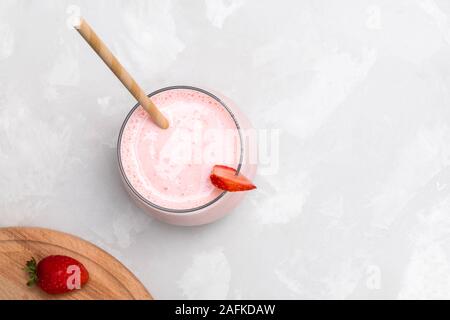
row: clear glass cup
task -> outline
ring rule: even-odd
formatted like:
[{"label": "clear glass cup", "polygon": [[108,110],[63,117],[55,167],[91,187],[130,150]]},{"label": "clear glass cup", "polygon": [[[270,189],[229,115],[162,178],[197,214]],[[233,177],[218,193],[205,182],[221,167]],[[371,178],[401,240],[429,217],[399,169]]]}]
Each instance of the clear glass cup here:
[{"label": "clear glass cup", "polygon": [[[121,177],[126,189],[136,204],[153,217],[170,224],[187,226],[200,225],[210,223],[224,216],[232,210],[243,198],[247,192],[223,192],[213,200],[201,206],[187,209],[178,209],[166,208],[158,205],[145,198],[137,191],[128,178],[123,167],[121,151],[122,136],[127,123],[132,114],[140,106],[138,102],[129,112],[122,125],[118,139],[117,150],[118,161]],[[255,152],[256,148],[256,142],[252,135],[247,134],[253,130],[252,126],[248,120],[235,105],[231,100],[219,94],[214,94],[206,90],[190,86],[172,86],[157,90],[148,95],[150,97],[167,90],[171,90],[184,89],[197,91],[207,95],[217,101],[230,115],[236,126],[240,142],[239,166],[236,169],[250,179],[254,178],[256,171],[256,161],[252,161],[252,157],[249,156],[250,152]]]}]

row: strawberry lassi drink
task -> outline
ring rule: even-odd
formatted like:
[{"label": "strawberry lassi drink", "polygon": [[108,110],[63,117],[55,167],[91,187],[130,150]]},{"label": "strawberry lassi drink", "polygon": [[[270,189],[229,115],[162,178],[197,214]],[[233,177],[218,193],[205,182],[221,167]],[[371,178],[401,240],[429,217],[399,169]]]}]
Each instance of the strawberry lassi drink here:
[{"label": "strawberry lassi drink", "polygon": [[178,86],[159,90],[150,95],[153,102],[168,119],[170,124],[168,129],[160,129],[153,123],[144,109],[138,105],[133,108],[126,118],[119,136],[118,149],[119,166],[126,188],[139,205],[152,215],[159,219],[169,223],[183,225],[197,225],[211,222],[221,217],[233,208],[243,196],[244,192],[226,192],[248,190],[255,187],[248,181],[234,178],[243,174],[251,179],[255,175],[256,166],[245,162],[246,142],[243,136],[243,129],[250,127],[248,121],[240,115],[239,111],[209,92],[194,87]]}]

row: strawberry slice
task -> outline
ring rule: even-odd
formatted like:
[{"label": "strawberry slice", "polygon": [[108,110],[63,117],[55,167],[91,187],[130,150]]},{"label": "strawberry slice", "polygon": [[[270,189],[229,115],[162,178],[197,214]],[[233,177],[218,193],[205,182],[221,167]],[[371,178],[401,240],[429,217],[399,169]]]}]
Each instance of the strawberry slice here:
[{"label": "strawberry slice", "polygon": [[210,176],[211,181],[214,186],[223,190],[232,192],[241,191],[245,191],[255,189],[256,187],[251,181],[241,174],[237,174],[237,171],[233,168],[221,165],[215,165]]}]

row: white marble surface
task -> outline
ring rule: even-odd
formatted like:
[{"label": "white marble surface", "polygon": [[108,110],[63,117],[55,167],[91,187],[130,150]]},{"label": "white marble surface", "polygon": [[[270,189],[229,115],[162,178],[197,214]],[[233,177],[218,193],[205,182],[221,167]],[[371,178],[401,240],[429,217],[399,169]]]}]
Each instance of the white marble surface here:
[{"label": "white marble surface", "polygon": [[[121,1],[1,0],[0,5],[0,226],[32,225],[52,228],[76,234],[107,250],[126,264],[157,298],[316,298],[450,298],[450,2],[446,0],[383,0],[299,1],[289,0]],[[76,33],[66,26],[66,19],[77,6],[148,92],[167,85],[186,84],[216,89],[233,98],[259,129],[280,129],[279,170],[274,174],[257,176],[258,187],[233,214],[212,225],[192,228],[173,227],[155,221],[133,205],[121,185],[115,158],[118,129],[134,101]]]}]

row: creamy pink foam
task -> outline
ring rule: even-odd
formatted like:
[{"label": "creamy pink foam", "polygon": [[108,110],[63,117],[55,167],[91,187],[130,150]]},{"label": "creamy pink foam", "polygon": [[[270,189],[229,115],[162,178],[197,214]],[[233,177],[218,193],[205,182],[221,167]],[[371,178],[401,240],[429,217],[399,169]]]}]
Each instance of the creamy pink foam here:
[{"label": "creamy pink foam", "polygon": [[213,166],[217,164],[222,164],[237,168],[239,161],[241,145],[236,124],[229,112],[217,101],[208,95],[199,91],[191,89],[172,89],[158,93],[151,98],[169,120],[170,124],[169,129],[163,130],[157,127],[150,119],[147,113],[140,107],[136,108],[129,118],[123,130],[120,148],[121,161],[125,175],[132,187],[139,195],[152,203],[165,208],[178,210],[191,209],[207,204],[217,198],[222,192],[211,184],[209,177]]}]

